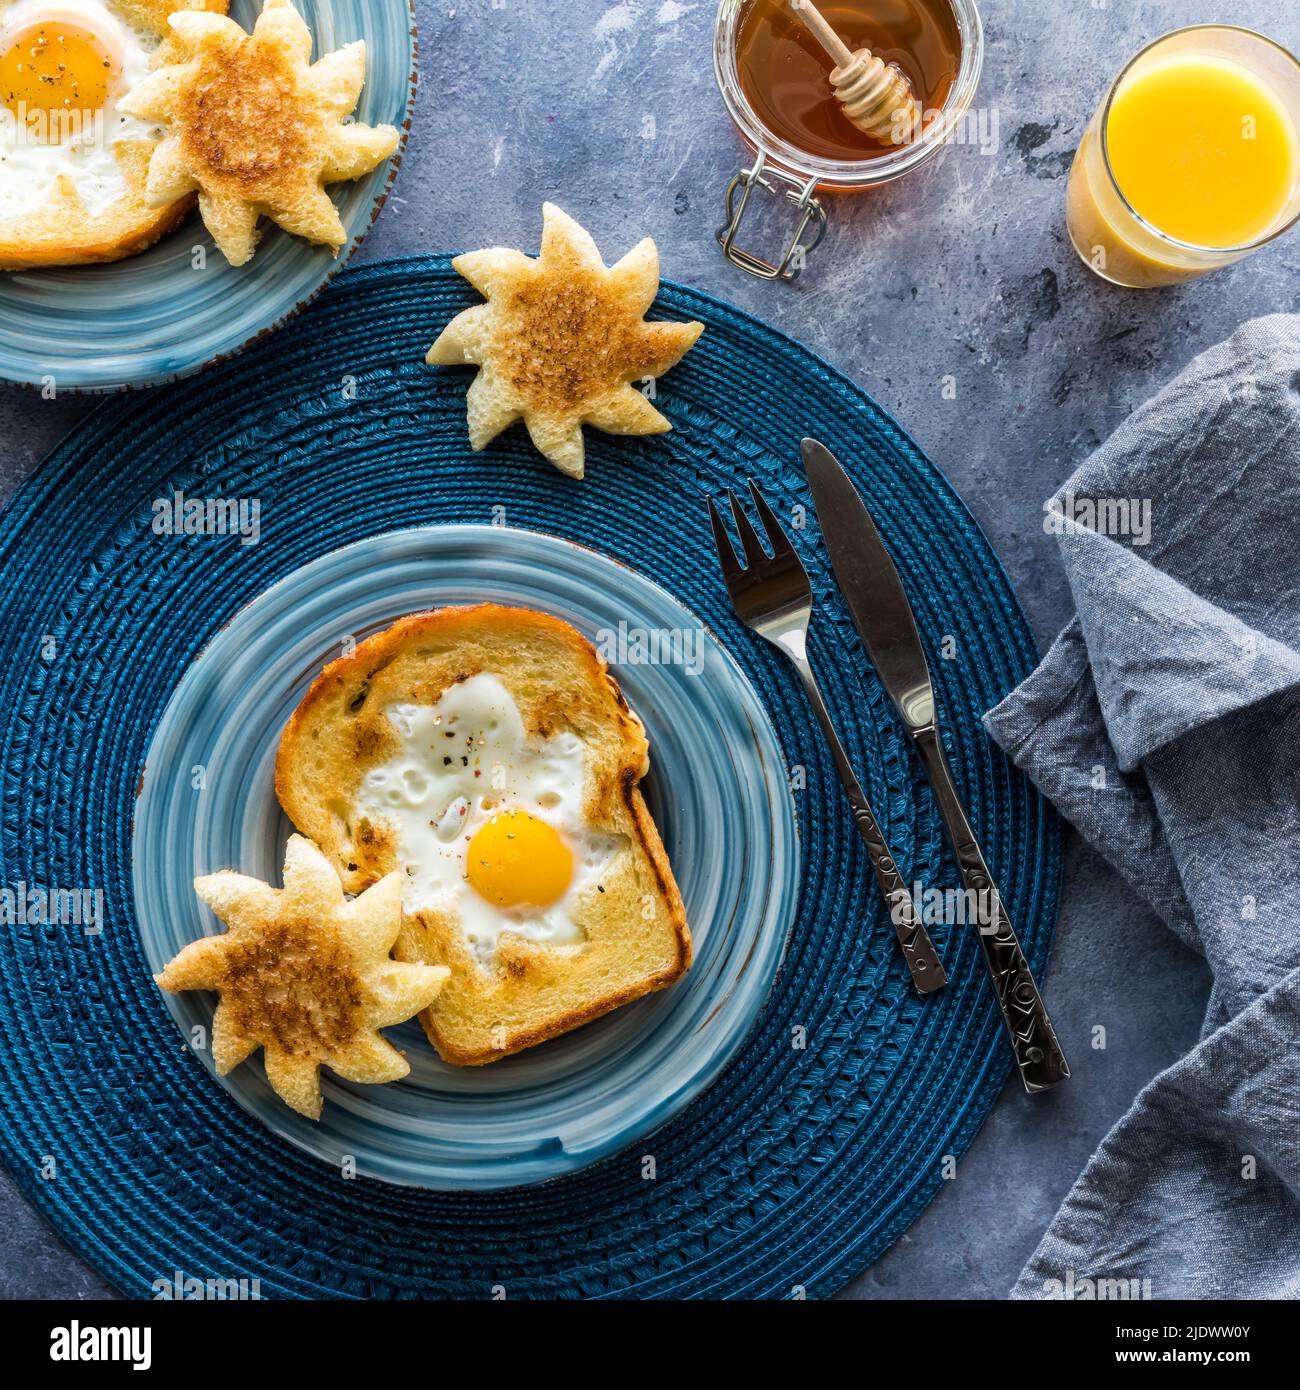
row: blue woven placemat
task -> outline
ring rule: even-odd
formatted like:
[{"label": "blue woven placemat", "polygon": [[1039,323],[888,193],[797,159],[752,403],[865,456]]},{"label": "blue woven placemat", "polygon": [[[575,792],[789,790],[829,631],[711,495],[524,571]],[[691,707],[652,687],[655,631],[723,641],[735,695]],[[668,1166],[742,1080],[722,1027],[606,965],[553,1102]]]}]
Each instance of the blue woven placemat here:
[{"label": "blue woven placemat", "polygon": [[[700,496],[753,475],[785,517],[811,519],[798,537],[820,604],[813,649],[849,748],[909,880],[957,884],[930,796],[833,588],[798,462],[798,439],[815,433],[850,466],[901,569],[932,657],[955,772],[1035,970],[1043,969],[1057,909],[1059,832],[1047,805],[983,736],[978,718],[1032,669],[1035,649],[1005,574],[961,501],[898,426],[857,388],[798,345],[707,295],[666,285],[654,313],[705,321],[704,338],[658,388],[672,434],[630,441],[588,432],[588,480],[574,485],[537,457],[518,428],[478,456],[465,445],[464,372],[428,370],[421,360],[438,327],[475,297],[441,257],[350,269],[299,320],[231,362],[168,389],[108,401],[57,449],[9,506],[0,537],[0,680],[2,687],[0,862],[14,920],[0,935],[0,1154],[15,1180],[70,1243],[125,1292],[148,1297],[156,1280],[256,1277],[263,1295],[522,1297],[829,1295],[889,1246],[936,1193],[945,1157],[964,1151],[1007,1077],[1011,1062],[971,928],[935,929],[951,984],[925,1004],[912,992],[833,769],[791,671],[736,624],[719,582]],[[768,707],[792,769],[806,866],[800,910],[776,989],[739,1059],[700,1101],[645,1144],[555,1183],[489,1194],[436,1194],[346,1178],[269,1135],[187,1056],[141,959],[131,902],[130,843],[133,804],[151,730],[194,654],[240,606],[303,562],[355,539],[404,526],[494,519],[575,539],[631,564],[682,597],[728,644]],[[176,494],[260,499],[261,541],[154,535],[153,501]],[[20,884],[38,905],[54,889],[103,891],[103,931],[46,921],[17,902]]]}]

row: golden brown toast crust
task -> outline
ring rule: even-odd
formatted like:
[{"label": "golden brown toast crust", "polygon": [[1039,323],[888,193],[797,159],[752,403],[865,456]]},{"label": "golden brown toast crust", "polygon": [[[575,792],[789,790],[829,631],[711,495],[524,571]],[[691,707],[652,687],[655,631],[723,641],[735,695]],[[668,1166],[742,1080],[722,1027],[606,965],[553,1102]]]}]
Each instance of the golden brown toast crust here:
[{"label": "golden brown toast crust", "polygon": [[[16,270],[114,262],[141,253],[179,226],[195,207],[195,197],[190,194],[163,208],[153,209],[142,202],[93,219],[85,217],[78,202],[69,212],[69,221],[61,220],[38,230],[29,227],[21,234],[0,232],[0,270]],[[80,229],[75,235],[69,233],[69,224],[74,218]],[[130,158],[119,151],[119,164]]]},{"label": "golden brown toast crust", "polygon": [[567,623],[550,615],[491,604],[436,610],[403,618],[324,669],[290,719],[277,754],[276,790],[289,817],[335,861],[349,891],[358,891],[397,866],[395,839],[387,825],[353,816],[354,796],[366,769],[394,754],[398,743],[385,709],[394,702],[434,705],[451,685],[486,670],[498,678],[514,697],[531,738],[569,729],[582,737],[589,761],[584,817],[590,827],[626,836],[628,845],[582,912],[587,940],[578,946],[537,943],[508,932],[501,937],[495,967],[475,963],[452,916],[424,910],[406,914],[396,950],[399,959],[450,966],[453,978],[421,1019],[441,1057],[460,1066],[488,1063],[566,1032],[678,979],[691,965],[691,938],[672,868],[638,786],[649,765],[645,733],[594,647]]}]

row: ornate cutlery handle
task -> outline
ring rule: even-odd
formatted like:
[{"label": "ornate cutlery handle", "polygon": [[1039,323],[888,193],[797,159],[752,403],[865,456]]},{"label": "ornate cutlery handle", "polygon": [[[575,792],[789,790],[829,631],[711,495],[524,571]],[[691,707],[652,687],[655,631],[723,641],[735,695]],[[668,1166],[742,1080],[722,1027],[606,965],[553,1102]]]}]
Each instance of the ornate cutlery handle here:
[{"label": "ornate cutlery handle", "polygon": [[948,769],[937,727],[913,731],[967,890],[976,895],[980,919],[979,939],[994,986],[1024,1087],[1029,1094],[1049,1089],[1068,1078],[1071,1073],[1045,1006],[973,832]]},{"label": "ornate cutlery handle", "polygon": [[924,925],[916,915],[912,896],[898,871],[892,854],[840,741],[811,669],[807,662],[796,657],[794,661],[829,747],[839,775],[852,807],[855,821],[866,847],[878,884],[888,906],[897,937],[917,991],[923,995],[935,992],[946,984],[946,974]]}]

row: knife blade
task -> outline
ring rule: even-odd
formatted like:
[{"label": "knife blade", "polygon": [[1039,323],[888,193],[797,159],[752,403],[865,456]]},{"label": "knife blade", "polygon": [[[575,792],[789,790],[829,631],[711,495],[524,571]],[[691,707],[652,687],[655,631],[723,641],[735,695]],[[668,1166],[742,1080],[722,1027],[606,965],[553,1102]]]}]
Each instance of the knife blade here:
[{"label": "knife blade", "polygon": [[853,483],[830,451],[814,439],[802,440],[803,463],[836,578],[858,632],[882,682],[909,731],[934,723],[935,703],[927,660],[898,571]]},{"label": "knife blade", "polygon": [[853,483],[831,452],[815,439],[804,439],[800,448],[816,511],[837,581],[859,635],[920,756],[935,796],[967,893],[973,897],[981,947],[1025,1089],[1031,1093],[1049,1089],[1071,1076],[1069,1067],[1036,984],[967,816],[946,762],[928,665],[911,606],[894,563]]}]

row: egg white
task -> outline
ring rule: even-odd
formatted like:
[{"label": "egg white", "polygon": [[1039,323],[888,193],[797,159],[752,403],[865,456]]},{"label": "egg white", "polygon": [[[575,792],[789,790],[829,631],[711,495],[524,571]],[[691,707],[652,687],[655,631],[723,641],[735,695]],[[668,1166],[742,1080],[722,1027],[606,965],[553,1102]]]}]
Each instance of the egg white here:
[{"label": "egg white", "polygon": [[[502,932],[542,942],[577,943],[586,937],[573,915],[579,899],[596,887],[616,856],[628,847],[628,837],[594,830],[585,821],[586,754],[582,740],[572,733],[557,733],[543,740],[529,740],[517,705],[498,678],[483,672],[450,688],[435,705],[393,704],[385,711],[402,744],[399,753],[365,773],[357,800],[357,812],[390,826],[396,838],[397,859],[404,872],[404,908],[410,914],[425,908],[453,915],[473,956],[486,967],[493,964]],[[467,880],[467,849],[474,835],[497,811],[521,809],[556,827],[574,856],[573,877],[565,894],[549,908],[501,909],[482,898]]]},{"label": "egg white", "polygon": [[0,53],[6,52],[16,37],[35,23],[61,20],[96,36],[117,61],[121,72],[97,118],[87,121],[80,132],[59,143],[41,144],[31,139],[11,111],[0,107],[0,220],[32,216],[51,197],[60,176],[68,176],[89,216],[100,215],[127,192],[127,185],[112,148],[118,141],[158,139],[161,132],[150,124],[117,112],[117,101],[150,71],[152,54],[162,40],[156,35],[125,23],[99,0],[20,0],[0,13]]}]

